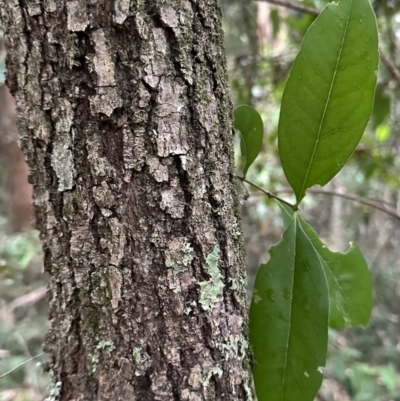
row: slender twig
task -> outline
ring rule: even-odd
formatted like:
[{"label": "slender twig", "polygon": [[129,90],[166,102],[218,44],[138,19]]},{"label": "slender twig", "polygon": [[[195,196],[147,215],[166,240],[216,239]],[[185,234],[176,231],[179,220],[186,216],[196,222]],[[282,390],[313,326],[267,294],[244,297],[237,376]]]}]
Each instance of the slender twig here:
[{"label": "slender twig", "polygon": [[375,201],[370,200],[370,199],[354,195],[334,191],[319,189],[309,189],[308,192],[310,193],[327,195],[340,197],[357,202],[358,203],[368,206],[385,213],[396,219],[400,221],[400,215],[396,211],[392,210],[380,205]]},{"label": "slender twig", "polygon": [[[344,193],[340,192],[321,189],[308,189],[307,193],[327,195],[331,196],[335,196],[347,199],[370,207],[380,211],[387,214],[396,219],[400,221],[400,216],[397,212],[392,209],[386,208],[378,204],[378,202],[383,203],[385,202],[376,201],[366,198],[354,195]],[[278,193],[292,193],[293,191],[287,188],[275,191]],[[250,194],[253,196],[265,196],[266,191],[262,191],[258,194],[256,193]]]},{"label": "slender twig", "polygon": [[328,195],[340,197],[347,199],[373,207],[379,207],[381,211],[389,212],[394,213],[394,217],[399,216],[394,210],[395,209],[390,209],[386,207],[381,206],[378,204],[386,205],[390,205],[390,203],[383,200],[377,199],[373,199],[356,195],[348,194],[344,192],[322,189],[313,188],[308,190],[309,193],[318,194]]},{"label": "slender twig", "polygon": [[396,66],[394,62],[389,56],[390,55],[386,54],[380,47],[380,57],[382,62],[393,76],[398,84],[400,85],[400,71]]},{"label": "slender twig", "polygon": [[9,312],[13,312],[16,308],[23,306],[27,306],[35,303],[42,299],[46,296],[47,290],[46,286],[42,286],[31,292],[15,299],[7,305],[7,309]]},{"label": "slender twig", "polygon": [[318,401],[328,401],[327,398],[320,393],[318,393],[317,398]]},{"label": "slender twig", "polygon": [[260,1],[267,2],[271,4],[284,7],[292,10],[301,12],[317,16],[319,15],[320,11],[314,8],[310,7],[303,6],[290,1],[282,0],[257,0],[255,1]]},{"label": "slender twig", "polygon": [[277,200],[285,204],[291,208],[295,211],[298,210],[297,206],[292,204],[277,196],[268,191],[264,190],[264,189],[248,180],[244,177],[239,176],[235,176],[241,181],[246,183],[262,192],[263,196],[267,196],[268,198]]},{"label": "slender twig", "polygon": [[[24,350],[26,355],[29,359],[33,357],[25,340],[21,334],[18,330],[14,330],[14,336],[18,342]],[[34,387],[38,393],[39,391],[39,381],[38,372],[34,371],[36,372],[32,375],[32,387]]]},{"label": "slender twig", "polygon": [[[297,4],[290,1],[282,0],[255,0],[257,1],[261,1],[293,10],[316,16],[320,14],[320,10],[310,7],[308,7]],[[382,62],[393,76],[398,84],[400,85],[400,70],[396,66],[394,62],[385,51],[379,48],[380,56]]]},{"label": "slender twig", "polygon": [[10,370],[0,375],[0,379],[6,376],[16,370],[20,367],[33,360],[45,354],[43,353],[39,353],[41,354],[36,355],[25,361],[17,365],[17,366]]}]

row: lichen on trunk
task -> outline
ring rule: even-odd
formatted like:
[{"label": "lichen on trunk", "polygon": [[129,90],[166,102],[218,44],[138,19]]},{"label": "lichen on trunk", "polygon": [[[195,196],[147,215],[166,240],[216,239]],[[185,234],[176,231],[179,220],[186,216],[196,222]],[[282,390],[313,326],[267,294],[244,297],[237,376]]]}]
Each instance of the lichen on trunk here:
[{"label": "lichen on trunk", "polygon": [[42,0],[0,0],[0,18],[6,32],[8,83],[16,98],[21,142],[30,167],[35,196],[34,206],[36,223],[43,243],[45,268],[49,275],[50,328],[43,343],[56,381],[61,383],[59,400],[251,400],[243,237],[236,232],[240,217],[233,165],[232,115],[227,83],[220,10],[216,0]]}]

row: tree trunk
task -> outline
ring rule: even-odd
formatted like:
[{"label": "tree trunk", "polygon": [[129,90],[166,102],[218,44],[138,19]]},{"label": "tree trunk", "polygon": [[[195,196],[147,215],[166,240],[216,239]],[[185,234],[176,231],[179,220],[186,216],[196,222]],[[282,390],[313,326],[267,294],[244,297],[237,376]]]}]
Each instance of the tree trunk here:
[{"label": "tree trunk", "polygon": [[226,68],[218,0],[0,0],[1,21],[6,32],[8,83],[16,98],[21,142],[30,167],[35,199],[35,221],[43,242],[45,270],[49,273],[50,326],[43,347],[51,356],[50,366],[60,389],[59,400],[252,400],[249,368],[244,250],[234,175],[230,100],[227,87]]}]

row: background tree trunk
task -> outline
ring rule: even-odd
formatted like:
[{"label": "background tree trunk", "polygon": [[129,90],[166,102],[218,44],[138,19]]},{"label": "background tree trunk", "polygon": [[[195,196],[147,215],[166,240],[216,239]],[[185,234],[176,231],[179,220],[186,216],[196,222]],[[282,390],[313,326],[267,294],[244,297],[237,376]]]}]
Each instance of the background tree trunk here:
[{"label": "background tree trunk", "polygon": [[231,107],[227,87],[225,58],[218,0],[0,0],[1,21],[6,33],[8,84],[16,99],[22,144],[30,166],[35,199],[35,218],[43,243],[46,270],[49,274],[50,327],[43,346],[51,357],[50,367],[61,384],[59,400],[251,400],[246,317],[244,252],[233,166]]},{"label": "background tree trunk", "polygon": [[[32,202],[32,187],[28,181],[28,177],[29,171],[23,154],[17,143],[18,135],[15,118],[15,103],[13,98],[3,80],[3,76],[0,76],[0,162],[1,174],[0,181],[5,181],[0,183],[2,192],[0,196],[1,209],[4,201],[6,206],[5,215],[10,216],[11,227],[14,232],[21,231],[31,226]],[[5,51],[3,33],[4,32],[0,32],[0,65],[4,60]],[[0,75],[4,74],[1,69]]]}]

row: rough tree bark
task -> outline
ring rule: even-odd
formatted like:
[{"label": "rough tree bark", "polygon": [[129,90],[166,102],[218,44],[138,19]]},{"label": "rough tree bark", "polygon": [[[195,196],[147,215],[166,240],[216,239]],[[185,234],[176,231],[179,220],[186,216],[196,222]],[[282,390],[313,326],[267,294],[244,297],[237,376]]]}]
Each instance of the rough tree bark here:
[{"label": "rough tree bark", "polygon": [[49,273],[50,328],[45,338],[44,348],[51,356],[50,366],[61,387],[59,400],[251,400],[246,316],[244,250],[233,167],[231,113],[218,0],[0,0],[1,21],[6,33],[8,84],[16,98],[21,142],[30,167],[35,199],[34,204],[36,224],[43,242],[45,270]]}]

